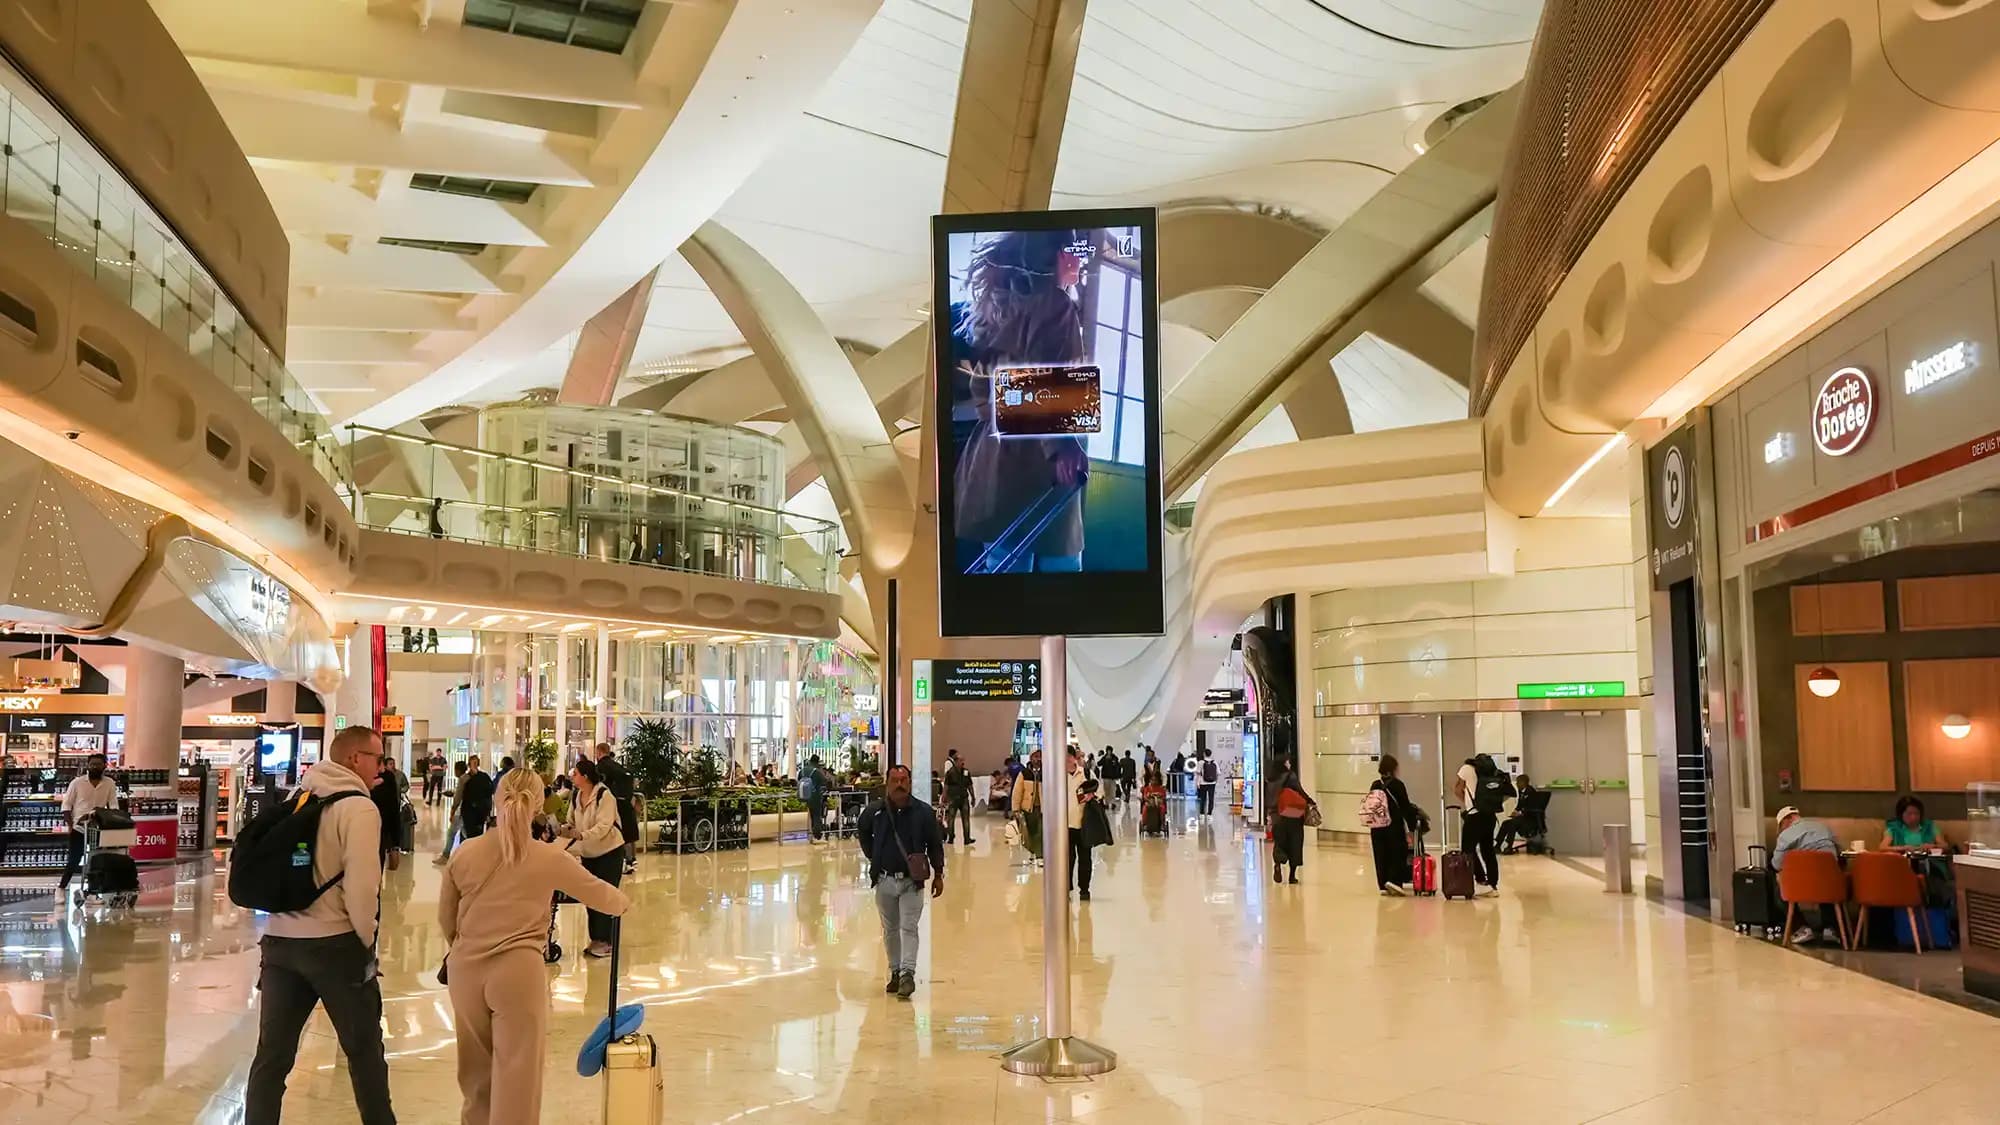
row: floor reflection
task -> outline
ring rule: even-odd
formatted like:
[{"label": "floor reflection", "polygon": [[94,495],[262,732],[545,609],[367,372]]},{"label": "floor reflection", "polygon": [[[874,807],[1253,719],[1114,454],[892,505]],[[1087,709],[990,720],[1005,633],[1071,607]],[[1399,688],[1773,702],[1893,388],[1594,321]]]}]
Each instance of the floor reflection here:
[{"label": "floor reflection", "polygon": [[[1730,1120],[1775,1113],[1846,1122],[1902,1104],[1937,1120],[1989,1120],[2000,1086],[1980,1064],[2000,1042],[2000,1024],[1635,899],[1606,896],[1590,878],[1548,860],[1510,859],[1502,898],[1471,903],[1377,897],[1363,850],[1318,848],[1293,886],[1270,883],[1266,845],[1230,820],[1175,819],[1168,839],[1139,838],[1134,810],[1120,810],[1117,845],[1100,855],[1091,905],[1071,904],[1076,1028],[1121,1053],[1121,1068],[1100,1080],[1055,1085],[1001,1075],[993,1055],[1041,1029],[1041,903],[1038,870],[985,824],[976,847],[950,849],[948,893],[926,912],[923,983],[911,1004],[883,997],[878,922],[854,847],[787,844],[709,856],[646,856],[635,879],[621,996],[645,1003],[663,1045],[672,1122],[853,1120],[1171,1122]],[[122,915],[75,915],[29,887],[0,893],[0,1121],[234,1123],[255,1031],[256,918],[229,905],[213,871],[151,872],[138,908]],[[381,939],[386,1031],[399,1116],[408,1123],[457,1120],[451,1009],[433,975],[444,950],[435,920],[438,872],[422,857],[387,878]],[[554,969],[547,1112],[551,1120],[597,1121],[597,1088],[573,1074],[574,1047],[607,1003],[608,964],[581,959],[581,909],[565,908],[561,938],[570,955]],[[290,1088],[288,1122],[353,1121],[344,1067],[323,1020],[313,1021]]]}]

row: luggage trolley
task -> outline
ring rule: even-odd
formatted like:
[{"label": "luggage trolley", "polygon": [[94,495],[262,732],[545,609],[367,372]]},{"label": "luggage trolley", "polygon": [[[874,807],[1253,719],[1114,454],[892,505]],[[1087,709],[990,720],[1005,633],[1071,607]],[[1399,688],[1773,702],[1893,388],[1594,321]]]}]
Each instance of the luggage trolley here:
[{"label": "luggage trolley", "polygon": [[115,908],[134,906],[138,898],[139,886],[136,863],[130,858],[129,849],[137,843],[137,834],[130,816],[116,809],[103,809],[86,817],[81,823],[85,844],[80,883],[74,892],[76,905],[83,906],[95,901]]}]

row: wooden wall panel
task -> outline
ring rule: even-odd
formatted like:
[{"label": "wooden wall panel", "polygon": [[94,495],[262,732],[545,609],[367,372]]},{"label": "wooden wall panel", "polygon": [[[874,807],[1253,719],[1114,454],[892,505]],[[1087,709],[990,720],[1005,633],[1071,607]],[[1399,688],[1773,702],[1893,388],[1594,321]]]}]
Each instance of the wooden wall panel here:
[{"label": "wooden wall panel", "polygon": [[1865,791],[1892,792],[1897,788],[1887,662],[1830,663],[1842,680],[1841,689],[1831,698],[1816,697],[1806,686],[1806,676],[1820,664],[1805,662],[1794,667],[1798,733],[1800,790]]},{"label": "wooden wall panel", "polygon": [[[1906,736],[1909,749],[1912,787],[1920,791],[1961,791],[1968,782],[2000,779],[2000,658],[1907,661],[1903,664],[1906,698]],[[1972,719],[1972,732],[1963,740],[1952,740],[1941,733],[1942,718],[1954,712]]]},{"label": "wooden wall panel", "polygon": [[1899,608],[1900,628],[1907,631],[1942,630],[2000,627],[2000,574],[1965,574],[1948,576],[1900,579],[1896,583]]},{"label": "wooden wall panel", "polygon": [[1794,636],[1809,636],[1825,634],[1875,634],[1885,632],[1886,624],[1883,584],[1878,581],[1794,585],[1790,589],[1792,612],[1792,631]]}]

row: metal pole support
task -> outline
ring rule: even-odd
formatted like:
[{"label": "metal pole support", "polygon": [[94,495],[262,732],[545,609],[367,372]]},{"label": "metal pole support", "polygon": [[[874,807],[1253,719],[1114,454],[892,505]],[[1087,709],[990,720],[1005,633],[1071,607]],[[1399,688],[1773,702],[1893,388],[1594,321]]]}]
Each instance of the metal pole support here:
[{"label": "metal pole support", "polygon": [[1607,893],[1620,894],[1633,894],[1633,885],[1630,855],[1631,832],[1629,826],[1624,824],[1605,824],[1602,829],[1605,866],[1605,889]]},{"label": "metal pole support", "polygon": [[1071,937],[1068,894],[1070,863],[1068,832],[1066,645],[1065,637],[1044,637],[1041,650],[1043,694],[1043,769],[1041,784],[1044,868],[1043,875],[1045,997],[1044,1036],[1012,1047],[1002,1055],[1003,1070],[1029,1076],[1076,1077],[1106,1073],[1116,1067],[1116,1053],[1072,1035],[1070,977]]}]

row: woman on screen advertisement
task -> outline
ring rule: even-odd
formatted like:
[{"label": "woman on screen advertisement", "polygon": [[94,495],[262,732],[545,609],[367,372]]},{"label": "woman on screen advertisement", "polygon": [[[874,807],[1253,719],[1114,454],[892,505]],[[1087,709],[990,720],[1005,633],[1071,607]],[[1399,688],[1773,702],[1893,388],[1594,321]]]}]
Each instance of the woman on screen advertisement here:
[{"label": "woman on screen advertisement", "polygon": [[[960,452],[955,481],[954,534],[962,573],[1075,572],[1084,568],[1084,488],[1090,472],[1084,441],[1063,419],[1078,411],[1098,411],[1094,372],[1087,387],[1048,386],[1073,376],[1065,370],[1090,361],[1080,289],[1100,232],[1059,229],[967,236],[975,240],[964,276],[963,299],[953,302],[952,423]],[[1056,413],[1036,408],[1036,399],[1057,402]]]}]

